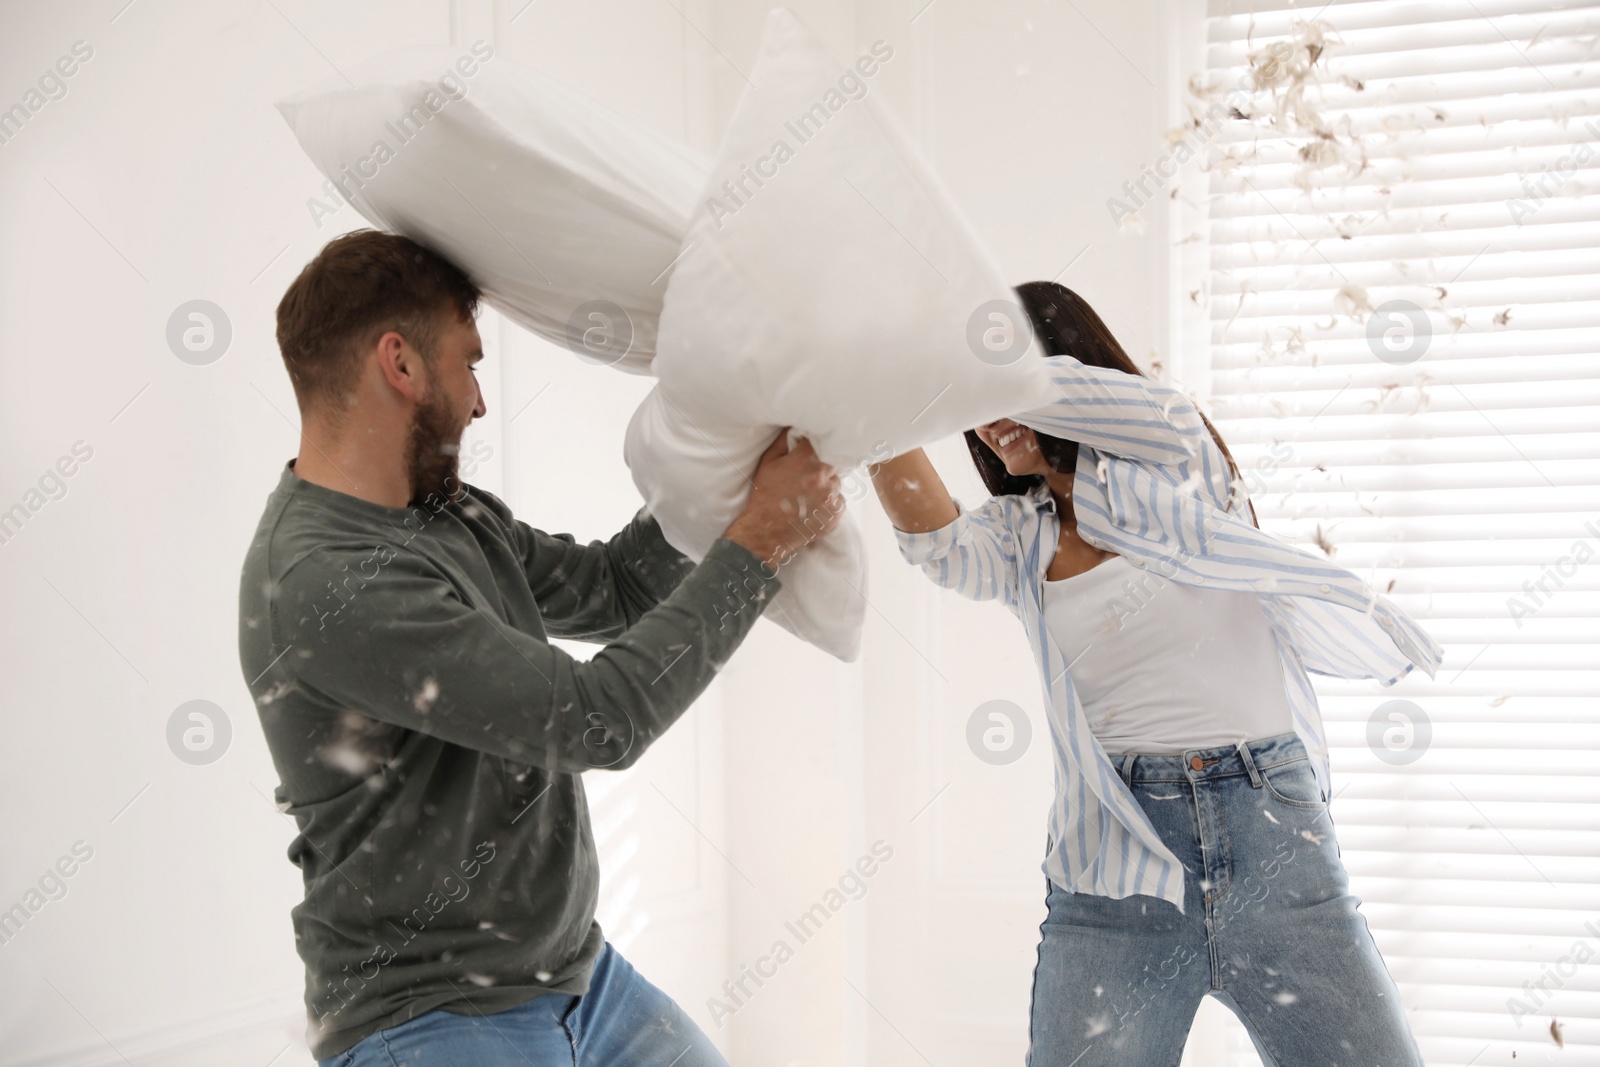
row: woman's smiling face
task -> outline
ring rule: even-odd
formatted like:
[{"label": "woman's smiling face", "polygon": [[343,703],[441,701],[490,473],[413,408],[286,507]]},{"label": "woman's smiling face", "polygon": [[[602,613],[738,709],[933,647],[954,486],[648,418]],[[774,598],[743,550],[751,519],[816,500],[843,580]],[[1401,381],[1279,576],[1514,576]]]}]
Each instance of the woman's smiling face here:
[{"label": "woman's smiling face", "polygon": [[1040,449],[1034,431],[1008,418],[1002,418],[974,428],[980,439],[1003,463],[1008,473],[1014,476],[1049,473],[1050,469]]}]

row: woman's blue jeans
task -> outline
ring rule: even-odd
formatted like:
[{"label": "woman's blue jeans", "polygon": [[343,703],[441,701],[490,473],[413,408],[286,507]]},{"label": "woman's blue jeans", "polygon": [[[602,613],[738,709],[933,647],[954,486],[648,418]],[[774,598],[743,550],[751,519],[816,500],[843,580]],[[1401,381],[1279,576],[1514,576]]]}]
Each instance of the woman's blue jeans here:
[{"label": "woman's blue jeans", "polygon": [[1266,1067],[1418,1067],[1422,1062],[1395,988],[1348,887],[1335,833],[1303,745],[1293,733],[1176,756],[1119,756],[1113,760],[1163,841],[1185,867],[1185,911],[1160,898],[1140,895],[1118,900],[1049,886],[1032,996],[1029,1067],[1177,1067],[1198,1005],[1208,993],[1226,1004],[1244,1023]]},{"label": "woman's blue jeans", "polygon": [[668,1067],[729,1067],[708,1037],[671,998],[640,976],[608,942],[596,961],[588,992],[582,995],[545,994],[501,1013],[461,1015],[437,1009],[366,1037],[344,1053],[319,1061],[319,1067]]}]

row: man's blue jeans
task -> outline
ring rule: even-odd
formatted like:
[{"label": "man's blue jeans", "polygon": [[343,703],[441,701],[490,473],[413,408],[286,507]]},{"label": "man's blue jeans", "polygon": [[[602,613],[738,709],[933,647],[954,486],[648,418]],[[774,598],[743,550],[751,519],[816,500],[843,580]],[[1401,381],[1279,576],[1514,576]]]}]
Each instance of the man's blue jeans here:
[{"label": "man's blue jeans", "polygon": [[1115,899],[1049,887],[1033,988],[1028,1067],[1177,1067],[1198,1005],[1210,993],[1240,1017],[1266,1067],[1419,1067],[1422,1063],[1397,993],[1349,889],[1331,822],[1302,744],[1293,733],[1179,756],[1124,756],[1112,758],[1163,841],[1185,866],[1185,910],[1150,895]]},{"label": "man's blue jeans", "polygon": [[405,1023],[372,1034],[345,1052],[318,1062],[320,1067],[662,1067],[729,1067],[709,1039],[672,999],[639,975],[608,942],[596,960],[589,991],[581,996],[545,994],[509,1010],[485,1015],[458,1015],[442,1010],[429,1011]]}]

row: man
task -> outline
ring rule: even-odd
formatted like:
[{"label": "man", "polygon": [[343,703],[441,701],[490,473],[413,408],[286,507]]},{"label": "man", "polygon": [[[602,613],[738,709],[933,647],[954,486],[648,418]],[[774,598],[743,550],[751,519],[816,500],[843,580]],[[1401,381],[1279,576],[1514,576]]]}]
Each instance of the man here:
[{"label": "man", "polygon": [[[473,369],[483,354],[474,321],[480,292],[458,268],[407,238],[363,229],[331,241],[290,286],[277,309],[277,335],[302,414],[302,445],[271,495],[242,569],[239,650],[281,783],[276,799],[301,828],[288,853],[303,873],[306,899],[292,910],[297,946],[306,966],[310,1048],[323,1064],[590,1064],[721,1065],[725,1062],[694,1022],[607,945],[595,920],[598,870],[581,775],[585,769],[629,767],[701,693],[779,589],[778,570],[839,520],[838,476],[804,443],[790,451],[781,432],[754,472],[748,504],[697,566],[670,547],[645,511],[608,541],[584,544],[522,524],[499,498],[458,481],[457,456],[464,427],[486,411]],[[547,642],[550,635],[606,643],[590,662],[576,661]],[[573,463],[594,442],[574,442]]]}]

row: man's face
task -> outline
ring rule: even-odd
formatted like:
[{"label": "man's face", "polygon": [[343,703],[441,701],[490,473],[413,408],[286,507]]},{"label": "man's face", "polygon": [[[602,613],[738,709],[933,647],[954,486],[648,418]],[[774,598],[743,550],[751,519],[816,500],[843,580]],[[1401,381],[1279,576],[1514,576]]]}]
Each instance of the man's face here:
[{"label": "man's face", "polygon": [[408,442],[408,465],[413,503],[425,502],[431,497],[454,499],[462,491],[457,471],[462,434],[469,423],[487,412],[474,367],[483,357],[480,337],[474,322],[463,322],[448,313],[439,329],[437,349],[433,365],[426,368],[427,387],[414,412]]}]

